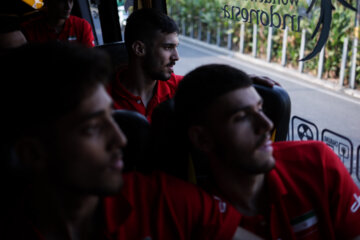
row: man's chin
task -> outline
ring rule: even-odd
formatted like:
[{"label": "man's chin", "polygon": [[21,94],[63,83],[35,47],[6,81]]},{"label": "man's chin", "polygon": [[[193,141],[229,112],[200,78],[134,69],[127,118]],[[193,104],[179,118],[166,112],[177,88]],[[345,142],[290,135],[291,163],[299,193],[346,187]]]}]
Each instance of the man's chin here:
[{"label": "man's chin", "polygon": [[273,156],[272,155],[268,157],[266,162],[264,162],[264,172],[268,172],[272,170],[275,166],[276,162]]},{"label": "man's chin", "polygon": [[270,154],[264,154],[264,153],[259,156],[257,156],[257,159],[261,159],[262,160],[257,162],[260,164],[256,167],[256,171],[253,172],[255,173],[266,173],[270,171],[275,167],[275,162],[276,164],[275,158]]},{"label": "man's chin", "polygon": [[167,81],[171,78],[171,74],[165,75],[166,74],[159,76],[155,79],[158,80],[163,81]]}]

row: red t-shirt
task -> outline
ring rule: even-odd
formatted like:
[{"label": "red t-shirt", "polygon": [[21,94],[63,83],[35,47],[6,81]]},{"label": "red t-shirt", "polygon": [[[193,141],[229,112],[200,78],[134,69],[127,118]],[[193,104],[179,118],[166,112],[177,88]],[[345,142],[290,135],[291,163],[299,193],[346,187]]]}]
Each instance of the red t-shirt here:
[{"label": "red t-shirt", "polygon": [[[149,176],[145,176],[138,173],[129,173],[124,175],[124,185],[120,194],[116,196],[104,198],[103,203],[104,216],[105,222],[103,231],[104,235],[101,239],[113,240],[128,239],[150,240],[187,239],[217,239],[221,240],[232,239],[239,222],[240,214],[232,207],[219,199],[215,199],[200,189],[191,184],[162,173],[155,173]],[[27,239],[43,240],[44,238],[40,231],[32,224],[30,218],[26,217],[26,212],[21,206],[16,208],[16,212],[11,211],[10,216],[0,216],[0,235],[2,239],[29,240]]]},{"label": "red t-shirt", "polygon": [[46,16],[43,14],[22,24],[22,29],[24,34],[29,42],[45,42],[57,40],[64,41],[72,42],[76,42],[84,45],[88,47],[94,47],[94,37],[91,26],[86,20],[72,15],[65,21],[65,25],[60,33],[56,33],[53,28],[48,25],[46,21]]},{"label": "red t-shirt", "polygon": [[331,149],[321,142],[282,142],[274,143],[274,156],[276,160],[276,166],[267,176],[270,198],[269,216],[242,217],[240,226],[257,233],[261,233],[269,239],[350,239],[360,234],[360,190],[353,181],[343,164]]},{"label": "red t-shirt", "polygon": [[162,81],[158,80],[156,86],[155,92],[153,96],[146,107],[143,103],[141,97],[134,95],[130,92],[122,85],[121,80],[122,82],[121,75],[125,69],[121,69],[117,73],[115,81],[110,84],[107,89],[113,100],[115,109],[124,109],[136,111],[143,115],[151,122],[151,116],[154,109],[158,104],[167,100],[174,97],[176,91],[179,83],[184,76],[176,75],[172,73],[170,79],[166,81]]},{"label": "red t-shirt", "polygon": [[160,173],[155,173],[151,177],[138,174],[131,173],[124,176],[125,185],[120,196],[105,199],[107,223],[109,233],[119,239],[220,239],[231,239],[234,234],[239,222],[239,213],[232,207],[226,203],[220,200],[212,198],[203,191],[191,184],[182,181],[176,178]]}]

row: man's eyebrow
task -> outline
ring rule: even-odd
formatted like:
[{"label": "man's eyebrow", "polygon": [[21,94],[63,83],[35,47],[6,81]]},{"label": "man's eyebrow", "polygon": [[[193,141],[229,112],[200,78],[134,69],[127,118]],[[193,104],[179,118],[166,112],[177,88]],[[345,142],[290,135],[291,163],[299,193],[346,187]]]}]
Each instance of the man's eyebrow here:
[{"label": "man's eyebrow", "polygon": [[168,43],[166,42],[162,44],[163,46],[170,47],[175,47],[179,45],[179,44],[172,43]]},{"label": "man's eyebrow", "polygon": [[97,118],[105,115],[105,110],[99,110],[101,111],[97,111],[81,115],[78,122],[80,124],[95,118]]},{"label": "man's eyebrow", "polygon": [[[247,106],[235,107],[226,112],[226,116],[231,116],[235,114],[240,111],[249,111],[253,109],[254,107],[254,105],[245,105]],[[263,99],[259,99],[259,100],[255,106],[258,106],[263,104]]]},{"label": "man's eyebrow", "polygon": [[[94,118],[97,118],[105,115],[106,114],[106,110],[102,110],[104,109],[97,111],[95,111],[90,113],[82,114],[79,119],[79,123],[82,123]],[[110,110],[111,109],[114,109],[114,104],[112,101],[109,105]]]},{"label": "man's eyebrow", "polygon": [[229,117],[237,113],[238,112],[243,111],[247,111],[251,109],[253,107],[251,106],[244,106],[242,107],[235,107],[231,109],[224,114],[228,117]]}]

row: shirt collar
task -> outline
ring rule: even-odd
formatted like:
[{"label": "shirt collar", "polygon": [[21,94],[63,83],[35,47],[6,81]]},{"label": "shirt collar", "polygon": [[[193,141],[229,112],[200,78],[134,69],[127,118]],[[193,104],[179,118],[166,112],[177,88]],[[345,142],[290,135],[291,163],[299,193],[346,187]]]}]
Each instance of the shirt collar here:
[{"label": "shirt collar", "polygon": [[270,193],[274,193],[272,195],[273,196],[275,197],[271,197],[277,199],[275,195],[275,194],[278,196],[283,196],[287,194],[288,192],[285,186],[283,181],[276,170],[276,165],[275,168],[270,171],[267,176],[269,191]]},{"label": "shirt collar", "polygon": [[[130,91],[129,92],[126,88],[122,83],[122,75],[128,68],[129,67],[124,67],[116,73],[116,77],[115,86],[113,87],[110,86],[108,89],[111,91],[116,92],[116,94],[112,94],[113,96],[123,98],[131,99],[135,100],[142,99],[138,96],[133,95]],[[168,99],[170,94],[170,91],[166,81],[155,80],[157,81],[155,87],[152,98],[151,99],[149,103],[150,105],[150,102],[156,104]],[[172,76],[170,77],[173,77],[173,73]]]},{"label": "shirt collar", "polygon": [[118,229],[127,219],[132,211],[133,207],[125,197],[123,194],[120,194],[114,197],[108,197],[104,198],[104,211],[107,230],[107,231],[111,234],[115,233]]}]

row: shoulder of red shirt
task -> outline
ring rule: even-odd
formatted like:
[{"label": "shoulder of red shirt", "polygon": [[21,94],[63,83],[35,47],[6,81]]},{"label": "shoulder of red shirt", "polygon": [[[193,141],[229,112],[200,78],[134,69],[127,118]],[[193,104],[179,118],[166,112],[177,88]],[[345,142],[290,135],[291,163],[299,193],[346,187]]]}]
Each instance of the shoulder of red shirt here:
[{"label": "shoulder of red shirt", "polygon": [[79,24],[79,23],[88,25],[89,24],[88,21],[83,18],[78,17],[73,15],[70,15],[69,20],[73,22],[75,22]]},{"label": "shoulder of red shirt", "polygon": [[[158,81],[158,93],[165,93],[165,95],[169,94],[169,97],[172,98],[175,94],[177,89],[180,82],[183,78],[183,76],[179,75],[174,75],[176,74],[172,73],[170,79],[169,79],[166,81]],[[161,97],[160,95],[159,97]]]}]

